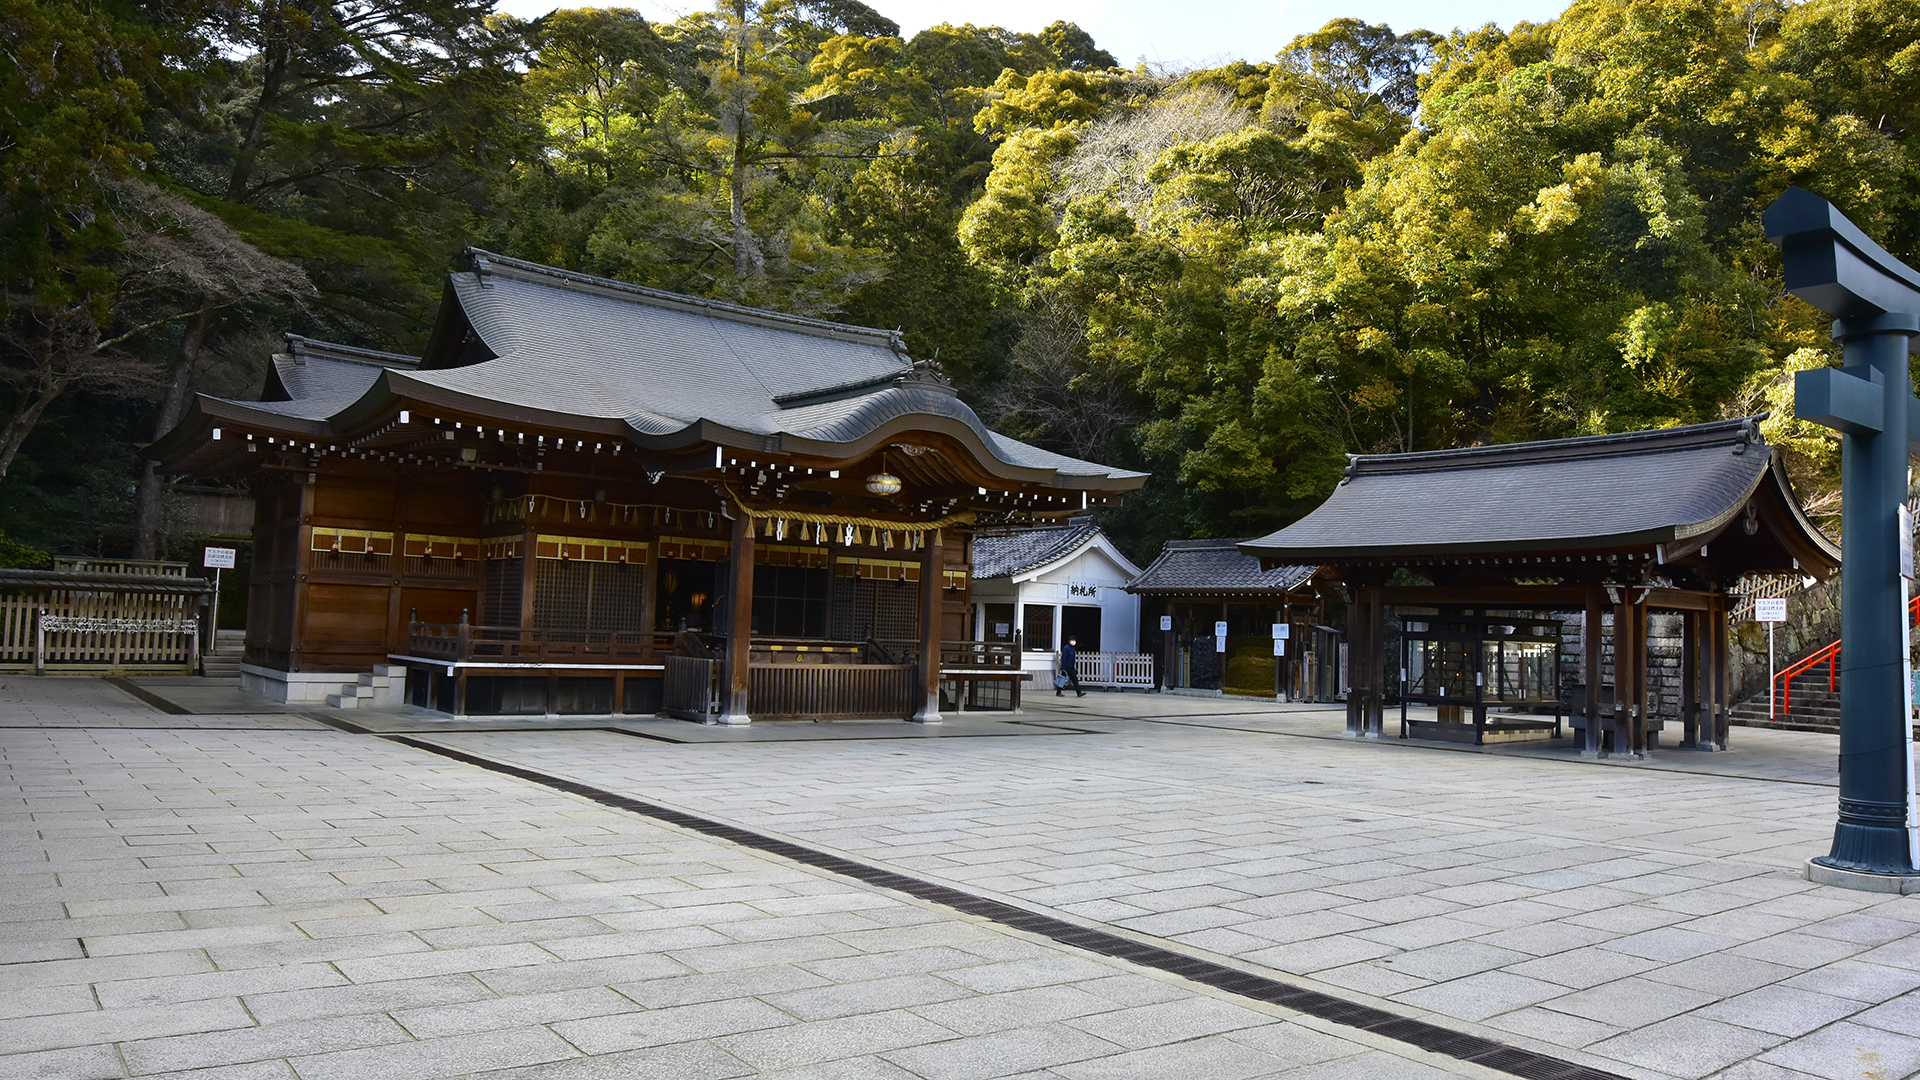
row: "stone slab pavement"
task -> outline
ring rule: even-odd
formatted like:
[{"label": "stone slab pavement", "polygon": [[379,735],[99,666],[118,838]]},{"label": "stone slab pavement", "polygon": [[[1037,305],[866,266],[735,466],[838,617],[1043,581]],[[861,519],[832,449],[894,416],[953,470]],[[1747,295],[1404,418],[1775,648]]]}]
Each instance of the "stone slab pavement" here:
[{"label": "stone slab pavement", "polygon": [[1568,749],[1520,745],[1479,750],[1345,739],[1338,710],[1145,694],[1036,701],[1022,720],[1095,732],[1063,738],[668,745],[608,732],[441,734],[442,744],[693,811],[1068,919],[1094,924],[1443,1025],[1629,1076],[1888,1080],[1920,1074],[1920,900],[1811,885],[1799,876],[1803,859],[1826,851],[1835,811],[1834,736],[1737,729],[1730,753],[1664,750],[1643,763],[1582,760]]},{"label": "stone slab pavement", "polygon": [[[1280,1077],[1303,1079],[1491,1077],[1491,1071],[1027,934],[367,734],[336,730],[301,712],[205,714],[164,710],[106,681],[17,678],[0,683],[0,1078],[508,1078],[971,1078]],[[850,748],[864,761],[882,747],[1025,744],[1042,760],[1058,740],[990,737],[679,746],[602,731],[561,730],[473,735],[604,749],[697,755],[758,751],[777,776],[777,754]],[[811,780],[795,773],[795,797],[810,798]]]}]

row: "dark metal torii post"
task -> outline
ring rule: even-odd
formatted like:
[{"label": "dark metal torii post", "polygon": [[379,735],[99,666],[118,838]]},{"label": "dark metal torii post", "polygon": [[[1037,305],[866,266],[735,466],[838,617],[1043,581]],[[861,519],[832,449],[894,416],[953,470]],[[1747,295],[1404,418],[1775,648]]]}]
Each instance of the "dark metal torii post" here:
[{"label": "dark metal torii post", "polygon": [[1765,235],[1782,249],[1786,290],[1834,317],[1833,334],[1843,345],[1843,368],[1800,372],[1796,378],[1795,416],[1842,432],[1842,622],[1839,816],[1830,853],[1809,863],[1809,876],[1831,883],[1896,891],[1917,872],[1908,819],[1912,781],[1906,689],[1906,601],[1900,573],[1900,513],[1908,488],[1912,394],[1907,356],[1920,332],[1920,274],[1893,257],[1823,199],[1798,188],[1790,188],[1764,212]]}]

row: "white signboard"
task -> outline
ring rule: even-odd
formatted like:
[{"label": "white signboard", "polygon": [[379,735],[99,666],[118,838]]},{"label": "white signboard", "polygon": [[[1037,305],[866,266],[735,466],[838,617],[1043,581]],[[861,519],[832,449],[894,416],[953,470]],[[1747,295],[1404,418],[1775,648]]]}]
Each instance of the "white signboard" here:
[{"label": "white signboard", "polygon": [[1290,623],[1276,623],[1272,625],[1272,632],[1271,636],[1276,640],[1286,640],[1290,638]]},{"label": "white signboard", "polygon": [[1228,624],[1224,621],[1217,621],[1214,625],[1214,633],[1216,637],[1224,639],[1228,633]]},{"label": "white signboard", "polygon": [[1225,653],[1227,650],[1227,637],[1216,635],[1216,651],[1219,653]]},{"label": "white signboard", "polygon": [[1002,622],[995,624],[995,633],[997,637],[1004,638],[1008,636],[1010,632],[1010,624]]},{"label": "white signboard", "polygon": [[1900,576],[1911,582],[1915,577],[1914,524],[1913,512],[1903,504],[1899,509],[1899,522],[1898,531]]},{"label": "white signboard", "polygon": [[220,569],[235,568],[236,562],[237,549],[221,547],[206,547],[204,551],[203,567]]},{"label": "white signboard", "polygon": [[1764,623],[1782,623],[1787,621],[1786,602],[1785,598],[1755,598],[1754,616],[1756,621]]},{"label": "white signboard", "polygon": [[1159,628],[1163,631],[1169,631],[1173,629],[1173,621],[1171,615],[1161,615],[1159,618]]},{"label": "white signboard", "polygon": [[1286,639],[1283,637],[1276,637],[1273,642],[1274,654],[1277,657],[1282,657],[1286,655]]}]

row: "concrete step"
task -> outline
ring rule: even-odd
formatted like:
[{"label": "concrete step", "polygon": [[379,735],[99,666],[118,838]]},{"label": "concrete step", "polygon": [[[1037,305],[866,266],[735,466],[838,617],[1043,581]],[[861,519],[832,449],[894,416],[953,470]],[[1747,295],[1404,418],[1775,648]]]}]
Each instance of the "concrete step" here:
[{"label": "concrete step", "polygon": [[406,673],[406,666],[402,664],[379,664],[374,666],[372,674],[379,676],[384,676],[390,679],[403,680]]},{"label": "concrete step", "polygon": [[379,689],[384,689],[392,685],[393,680],[389,676],[378,674],[362,674],[357,677],[358,686]]},{"label": "concrete step", "polygon": [[363,700],[356,695],[330,694],[326,697],[327,704],[331,707],[343,709],[351,709],[358,708]]}]

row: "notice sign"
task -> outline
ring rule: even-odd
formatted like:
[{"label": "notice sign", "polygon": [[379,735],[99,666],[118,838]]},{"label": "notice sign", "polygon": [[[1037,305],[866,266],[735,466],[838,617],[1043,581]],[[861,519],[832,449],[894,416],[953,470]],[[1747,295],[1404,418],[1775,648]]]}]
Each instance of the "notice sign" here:
[{"label": "notice sign", "polygon": [[1161,615],[1159,618],[1159,628],[1163,631],[1169,631],[1173,629],[1173,621],[1171,615]]},{"label": "notice sign", "polygon": [[1785,598],[1755,598],[1754,617],[1756,621],[1764,623],[1784,623],[1787,619]]},{"label": "notice sign", "polygon": [[1910,508],[1903,504],[1899,508],[1899,533],[1898,538],[1900,576],[1910,582],[1915,579],[1914,524],[1914,516]]},{"label": "notice sign", "polygon": [[1272,637],[1277,640],[1286,640],[1290,638],[1290,623],[1276,623],[1272,625]]},{"label": "notice sign", "polygon": [[208,568],[224,569],[235,568],[236,562],[237,549],[224,547],[206,547],[204,551],[203,567]]},{"label": "notice sign", "polygon": [[1215,636],[1224,639],[1228,634],[1228,624],[1224,621],[1219,621],[1215,623]]}]

